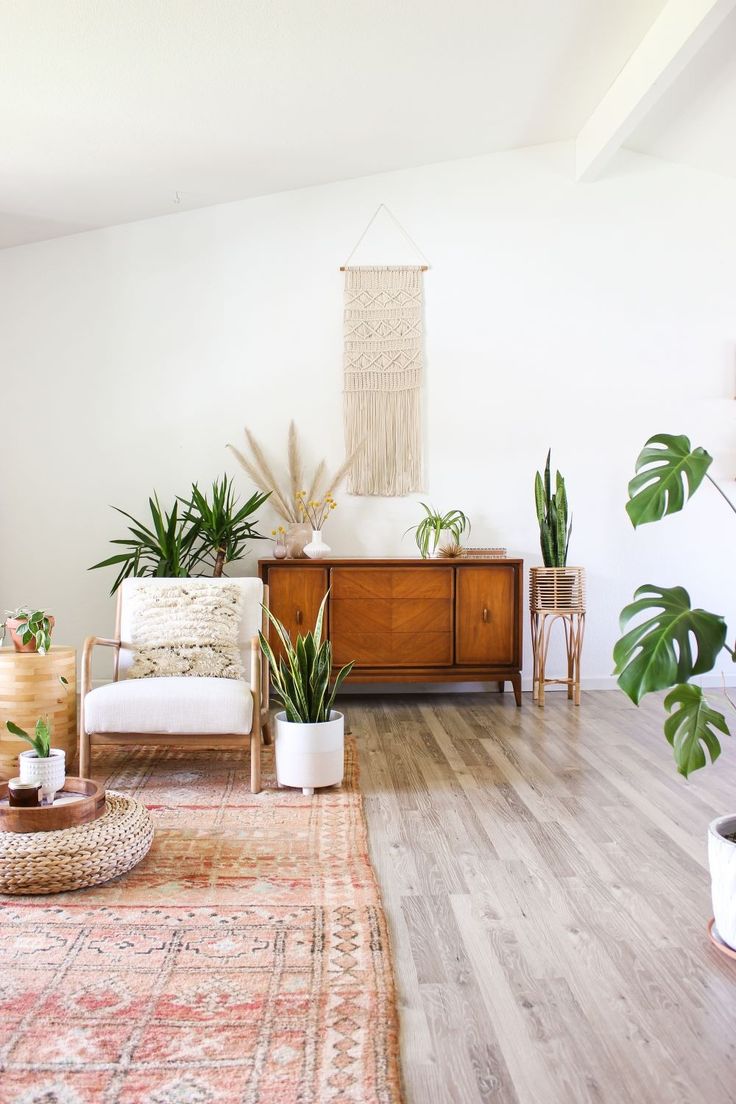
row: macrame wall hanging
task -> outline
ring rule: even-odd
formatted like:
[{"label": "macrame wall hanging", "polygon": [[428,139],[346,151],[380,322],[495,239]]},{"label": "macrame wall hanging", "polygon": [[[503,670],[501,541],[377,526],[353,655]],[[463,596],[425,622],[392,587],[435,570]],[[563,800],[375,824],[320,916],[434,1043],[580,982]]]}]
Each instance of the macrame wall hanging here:
[{"label": "macrame wall hanging", "polygon": [[384,209],[416,251],[420,250],[384,204],[380,204],[341,270],[345,272],[344,357],[344,404],[347,455],[357,454],[347,486],[350,493],[362,495],[401,496],[422,489],[422,389],[423,299],[422,274],[429,265],[401,266],[352,266],[348,265],[379,212]]}]

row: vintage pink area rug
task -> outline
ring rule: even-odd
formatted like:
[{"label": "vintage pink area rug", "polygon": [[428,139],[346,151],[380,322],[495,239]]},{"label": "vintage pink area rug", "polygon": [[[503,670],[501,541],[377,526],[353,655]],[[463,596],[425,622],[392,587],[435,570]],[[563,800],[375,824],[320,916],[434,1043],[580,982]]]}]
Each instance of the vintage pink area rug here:
[{"label": "vintage pink area rug", "polygon": [[368,851],[354,742],[348,740],[345,786],[310,797],[275,788],[271,748],[264,749],[264,792],[251,796],[243,754],[162,749],[104,750],[95,758],[95,778],[146,803],[154,818],[157,833],[150,853],[135,870],[99,888],[46,897],[0,897],[0,1104],[397,1104],[401,1099],[396,1005],[386,924]]}]

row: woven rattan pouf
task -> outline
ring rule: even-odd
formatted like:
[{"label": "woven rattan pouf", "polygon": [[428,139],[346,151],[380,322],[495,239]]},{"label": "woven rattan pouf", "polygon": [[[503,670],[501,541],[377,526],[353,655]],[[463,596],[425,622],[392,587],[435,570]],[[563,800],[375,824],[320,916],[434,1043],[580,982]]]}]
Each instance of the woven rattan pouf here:
[{"label": "woven rattan pouf", "polygon": [[106,795],[106,813],[96,820],[80,826],[57,831],[26,833],[0,832],[0,893],[15,895],[52,894],[96,885],[109,880],[132,869],[147,853],[154,838],[153,822],[147,809],[138,802],[122,794],[108,791]]}]

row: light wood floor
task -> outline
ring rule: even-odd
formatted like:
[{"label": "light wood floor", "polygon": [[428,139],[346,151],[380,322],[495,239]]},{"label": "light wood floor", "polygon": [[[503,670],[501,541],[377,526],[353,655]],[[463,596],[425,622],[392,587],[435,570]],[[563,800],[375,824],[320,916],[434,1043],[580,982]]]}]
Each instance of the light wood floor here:
[{"label": "light wood floor", "polygon": [[510,694],[344,700],[359,747],[372,853],[390,922],[400,1000],[404,1080],[409,1104],[508,1102],[531,1104],[727,1104],[736,1101],[736,964],[723,959],[708,943],[705,928],[710,912],[705,835],[711,817],[736,809],[736,747],[727,747],[719,764],[686,783],[677,775],[662,734],[659,702],[648,702],[637,711],[618,691],[584,694],[581,709],[552,693],[542,714],[525,693],[523,709],[517,709]]}]

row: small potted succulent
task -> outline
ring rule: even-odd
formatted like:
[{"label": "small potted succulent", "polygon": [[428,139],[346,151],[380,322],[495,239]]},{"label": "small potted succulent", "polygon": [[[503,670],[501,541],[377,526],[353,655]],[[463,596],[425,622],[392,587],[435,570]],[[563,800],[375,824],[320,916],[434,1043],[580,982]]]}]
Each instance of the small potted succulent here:
[{"label": "small potted succulent", "polygon": [[259,633],[261,647],[267,658],[271,672],[274,696],[284,709],[276,714],[275,755],[277,780],[280,785],[301,788],[304,795],[312,795],[315,788],[341,784],[344,771],[344,716],[333,708],[336,695],[340,686],[353,667],[352,662],[342,667],[331,684],[332,654],[330,641],[321,639],[325,606],[329,595],[325,594],[320,607],[314,629],[293,643],[282,623],[264,606],[265,611],[279,638],[284,655],[278,659],[263,633]]},{"label": "small potted succulent", "polygon": [[33,736],[11,721],[6,722],[7,731],[31,745],[31,749],[19,754],[19,769],[21,781],[41,787],[43,803],[52,803],[56,792],[63,788],[65,780],[65,753],[63,749],[51,747],[52,728],[48,718],[38,718]]},{"label": "small potted succulent", "polygon": [[406,532],[414,531],[417,546],[423,559],[443,556],[453,556],[459,548],[463,535],[470,532],[470,520],[460,509],[452,509],[443,514],[422,502],[422,506],[426,515],[418,524]]},{"label": "small potted succulent", "polygon": [[9,632],[15,648],[16,652],[37,652],[43,656],[51,648],[51,635],[56,619],[42,610],[33,611],[31,607],[22,607],[14,611],[6,611],[6,616],[3,623],[0,644],[4,643],[6,632]]}]

